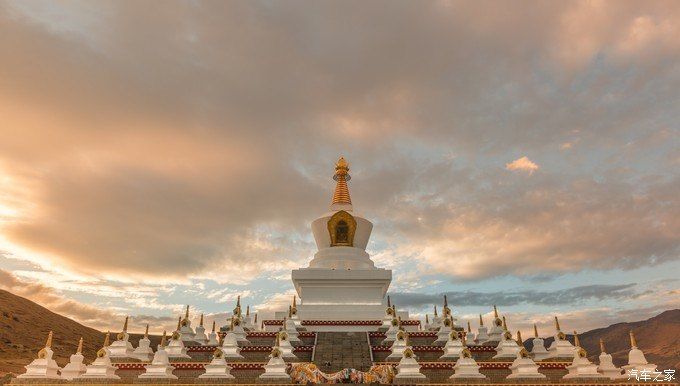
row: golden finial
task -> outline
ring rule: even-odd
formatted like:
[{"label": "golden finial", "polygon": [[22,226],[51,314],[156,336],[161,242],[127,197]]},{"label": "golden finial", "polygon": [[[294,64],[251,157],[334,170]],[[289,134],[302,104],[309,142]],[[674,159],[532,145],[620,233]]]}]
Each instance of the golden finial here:
[{"label": "golden finial", "polygon": [[391,306],[391,302],[389,294],[387,297],[387,305],[389,309]]},{"label": "golden finial", "polygon": [[539,337],[536,324],[534,323],[533,327],[534,329],[534,334],[535,338],[538,338]]},{"label": "golden finial", "polygon": [[289,305],[288,316],[289,318],[292,317],[292,307],[293,306]]},{"label": "golden finial", "polygon": [[505,331],[507,331],[508,330],[505,316],[503,316],[502,319],[502,326]]},{"label": "golden finial", "polygon": [[469,319],[467,322],[468,332],[471,332],[471,327]]},{"label": "golden finial", "polygon": [[106,332],[104,342],[102,348],[98,350],[96,354],[98,358],[102,358],[106,356],[107,354],[107,352],[106,347],[109,346],[110,342],[110,338],[109,336],[110,332]]},{"label": "golden finial", "polygon": [[212,330],[213,334],[215,332],[215,328],[216,324],[215,320],[213,320],[212,326]]},{"label": "golden finial", "polygon": [[199,326],[203,326],[204,322],[204,314],[202,313],[201,312],[200,317]]},{"label": "golden finial", "polygon": [[52,344],[53,335],[53,331],[50,331],[48,334],[48,335],[45,346],[47,348],[51,348]]},{"label": "golden finial", "polygon": [[234,317],[231,318],[230,326],[230,330],[233,331],[234,327]]},{"label": "golden finial", "polygon": [[599,342],[601,353],[606,353],[606,350],[604,341],[601,337],[599,340]]},{"label": "golden finial", "polygon": [[110,344],[110,331],[107,331],[104,342],[103,347],[108,347]]},{"label": "golden finial", "polygon": [[497,318],[498,318],[498,314],[497,307],[496,305],[493,306],[494,312],[494,317]]},{"label": "golden finial", "polygon": [[427,313],[426,316],[425,320],[426,324],[429,324],[429,316]]},{"label": "golden finial", "polygon": [[521,333],[518,329],[517,334],[517,342],[520,347],[523,347],[524,345],[523,340],[521,334]]},{"label": "golden finial", "polygon": [[76,353],[79,354],[81,354],[83,349],[83,340],[82,336],[79,340],[79,341]]},{"label": "golden finial", "polygon": [[349,164],[342,156],[338,161],[335,166],[335,173],[333,179],[337,182],[332,201],[332,205],[339,204],[351,205],[352,204],[348,188],[347,183],[351,178],[349,174]]},{"label": "golden finial", "polygon": [[124,323],[123,329],[123,333],[126,333],[128,329],[128,324],[129,316],[126,316]]},{"label": "golden finial", "polygon": [[257,322],[258,315],[256,314],[255,313],[254,320],[254,324],[258,323]]},{"label": "golden finial", "polygon": [[632,330],[631,329],[629,333],[630,337],[631,348],[637,348],[637,344],[635,336]]},{"label": "golden finial", "polygon": [[482,315],[480,313],[479,318],[480,327],[484,326],[483,321]]},{"label": "golden finial", "polygon": [[167,331],[164,330],[163,333],[160,344],[161,349],[166,347],[167,335]]},{"label": "golden finial", "polygon": [[143,337],[148,339],[149,328],[149,324],[147,322],[144,335],[145,336]]},{"label": "golden finial", "polygon": [[409,335],[406,331],[404,334],[404,339],[406,347],[407,346],[409,346]]},{"label": "golden finial", "polygon": [[561,331],[559,323],[558,318],[557,316],[554,317],[555,323],[555,327],[557,331]]},{"label": "golden finial", "polygon": [[240,307],[240,295],[238,295],[237,298],[237,307]]},{"label": "golden finial", "polygon": [[434,316],[437,317],[438,315],[437,311],[437,307],[438,306],[434,305]]},{"label": "golden finial", "polygon": [[579,337],[577,331],[574,331],[574,344],[576,347],[580,347],[580,342]]},{"label": "golden finial", "polygon": [[189,307],[191,306],[187,305],[186,308],[185,314],[185,318],[188,318],[189,316]]},{"label": "golden finial", "polygon": [[465,347],[467,344],[466,340],[467,338],[467,334],[462,334],[461,338],[462,342],[462,345]]},{"label": "golden finial", "polygon": [[177,329],[175,330],[179,331],[181,327],[181,317],[182,316],[178,317]]},{"label": "golden finial", "polygon": [[444,295],[444,307],[448,307],[447,295]]},{"label": "golden finial", "polygon": [[246,316],[250,316],[250,307],[251,306],[247,305],[246,314]]},{"label": "golden finial", "polygon": [[277,347],[277,349],[280,345],[280,333],[278,333],[276,334],[276,338],[275,347]]},{"label": "golden finial", "polygon": [[293,295],[293,301],[292,306],[295,307],[296,307],[296,295]]}]

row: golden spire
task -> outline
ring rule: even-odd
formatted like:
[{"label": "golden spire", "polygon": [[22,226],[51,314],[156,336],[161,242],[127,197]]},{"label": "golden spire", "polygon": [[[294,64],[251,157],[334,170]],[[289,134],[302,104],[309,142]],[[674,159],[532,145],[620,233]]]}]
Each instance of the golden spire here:
[{"label": "golden spire", "polygon": [[288,317],[290,317],[288,318],[292,317],[292,307],[293,306],[289,305]]},{"label": "golden spire", "polygon": [[535,338],[538,338],[539,337],[536,324],[534,323],[533,327],[534,329],[534,334]]},{"label": "golden spire", "polygon": [[124,323],[123,330],[121,330],[125,333],[127,332],[128,328],[128,324],[129,316],[126,316]]},{"label": "golden spire", "polygon": [[577,331],[574,331],[574,344],[576,347],[580,347],[580,342],[579,337]]},{"label": "golden spire", "polygon": [[426,324],[429,324],[429,316],[427,313],[426,316],[425,320]]},{"label": "golden spire", "polygon": [[629,333],[630,337],[631,348],[637,348],[637,344],[635,336],[632,330],[631,329]]},{"label": "golden spire", "polygon": [[438,306],[434,305],[434,316],[437,317],[438,315],[437,311],[437,307]]},{"label": "golden spire", "polygon": [[389,309],[391,306],[391,302],[389,294],[387,297],[387,303]]},{"label": "golden spire", "polygon": [[213,320],[212,326],[212,330],[213,334],[215,332],[215,328],[216,324],[215,320]]},{"label": "golden spire", "polygon": [[494,317],[497,318],[498,318],[498,314],[497,307],[496,305],[493,306],[494,310]]},{"label": "golden spire", "polygon": [[177,330],[178,331],[180,330],[181,326],[181,317],[182,316],[178,317]]},{"label": "golden spire", "polygon": [[518,329],[517,334],[517,342],[520,347],[523,347],[524,345],[523,340],[521,334],[521,333]]},{"label": "golden spire", "polygon": [[601,337],[599,340],[599,341],[601,353],[606,353],[606,350],[604,341]]},{"label": "golden spire", "polygon": [[257,322],[257,318],[258,314],[256,313],[254,317],[254,324],[258,323]]},{"label": "golden spire", "polygon": [[444,295],[444,307],[448,307],[447,295]]},{"label": "golden spire", "polygon": [[250,314],[250,307],[251,306],[247,305],[246,314],[246,316],[249,316]]},{"label": "golden spire", "polygon": [[167,331],[164,330],[163,333],[161,340],[160,345],[161,348],[165,348],[166,344],[167,336]]},{"label": "golden spire", "polygon": [[338,204],[345,205],[350,205],[352,204],[348,188],[347,183],[351,178],[349,174],[349,165],[347,161],[342,157],[340,157],[335,166],[335,172],[333,179],[337,182],[332,201],[332,205]]},{"label": "golden spire", "polygon": [[53,333],[51,330],[48,334],[48,335],[45,346],[47,348],[51,348],[52,345]]},{"label": "golden spire", "polygon": [[79,341],[76,353],[79,354],[81,354],[83,349],[83,338],[81,337]]},{"label": "golden spire", "polygon": [[468,332],[471,332],[471,327],[469,319],[467,322]]},{"label": "golden spire", "polygon": [[110,344],[110,331],[107,331],[104,342],[103,347],[108,347]]},{"label": "golden spire", "polygon": [[555,321],[555,327],[557,331],[560,331],[560,327],[559,323],[558,318],[557,316],[554,317]]},{"label": "golden spire", "polygon": [[483,323],[483,319],[481,313],[479,316],[480,327],[484,325]]},{"label": "golden spire", "polygon": [[189,305],[187,305],[185,314],[185,318],[187,318],[188,320],[189,316]]},{"label": "golden spire", "polygon": [[237,307],[240,307],[240,295],[238,295],[237,298]]},{"label": "golden spire", "polygon": [[200,317],[199,326],[203,326],[204,322],[204,314],[202,313],[201,312]]},{"label": "golden spire", "polygon": [[150,324],[146,324],[145,332],[144,337],[148,339],[149,325]]},{"label": "golden spire", "polygon": [[293,300],[292,307],[294,307],[295,309],[296,305],[296,295],[293,295]]},{"label": "golden spire", "polygon": [[502,325],[504,330],[506,331],[508,330],[506,322],[506,319],[504,315],[502,318]]}]

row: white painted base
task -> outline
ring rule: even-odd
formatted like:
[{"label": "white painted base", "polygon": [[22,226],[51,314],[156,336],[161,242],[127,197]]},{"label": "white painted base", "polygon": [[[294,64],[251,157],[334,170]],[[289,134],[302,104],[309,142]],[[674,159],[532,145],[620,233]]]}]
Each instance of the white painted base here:
[{"label": "white painted base", "polygon": [[230,374],[231,368],[227,363],[225,358],[213,358],[211,362],[205,366],[205,373],[199,376],[199,378],[206,379],[234,379],[235,377]]},{"label": "white painted base", "polygon": [[597,371],[597,365],[593,364],[586,358],[576,356],[571,365],[567,366],[568,373],[562,379],[584,379],[603,378],[607,378],[602,374]]},{"label": "white painted base", "polygon": [[599,361],[598,372],[611,379],[614,380],[620,379],[626,377],[626,376],[622,374],[622,369],[617,367],[613,363],[611,354],[601,353],[599,357]]},{"label": "white painted base", "polygon": [[84,358],[82,354],[74,354],[70,356],[70,360],[68,364],[61,370],[61,378],[67,380],[71,380],[78,377],[86,372],[86,365],[83,364]]},{"label": "white painted base", "polygon": [[76,379],[102,379],[117,380],[121,378],[115,374],[117,367],[111,365],[111,362],[107,355],[103,357],[98,357],[92,364],[87,366],[86,373]]},{"label": "white painted base", "polygon": [[25,379],[60,379],[58,372],[60,368],[52,358],[50,354],[47,358],[37,359],[33,360],[29,365],[25,366],[26,370],[26,373],[20,375],[16,378]]},{"label": "white painted base", "polygon": [[449,379],[486,379],[486,376],[479,372],[479,366],[473,358],[459,358],[454,367],[454,373]]},{"label": "white painted base", "polygon": [[397,367],[398,374],[394,377],[397,379],[401,378],[422,379],[426,379],[426,376],[420,372],[420,366],[417,361],[413,358],[402,357]]},{"label": "white painted base", "polygon": [[511,374],[507,376],[507,379],[519,379],[523,378],[530,379],[544,379],[547,377],[545,375],[538,372],[539,366],[530,358],[525,358],[517,357],[510,366]]},{"label": "white painted base", "polygon": [[257,378],[265,380],[277,380],[290,381],[290,376],[286,372],[286,365],[282,357],[278,357],[276,358],[272,357],[264,367],[266,372],[262,374]]},{"label": "white painted base", "polygon": [[533,343],[533,347],[531,353],[535,361],[538,361],[549,358],[550,355],[544,345],[544,340],[540,338],[534,338],[532,342]]}]

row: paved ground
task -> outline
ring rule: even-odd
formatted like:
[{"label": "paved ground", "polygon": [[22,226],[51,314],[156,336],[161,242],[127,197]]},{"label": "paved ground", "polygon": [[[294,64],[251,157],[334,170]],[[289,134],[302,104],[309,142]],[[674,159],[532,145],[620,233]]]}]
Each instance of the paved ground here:
[{"label": "paved ground", "polygon": [[354,368],[362,371],[366,371],[371,367],[370,350],[365,332],[317,332],[317,343],[314,356],[314,362],[323,372],[335,372],[345,368]]}]

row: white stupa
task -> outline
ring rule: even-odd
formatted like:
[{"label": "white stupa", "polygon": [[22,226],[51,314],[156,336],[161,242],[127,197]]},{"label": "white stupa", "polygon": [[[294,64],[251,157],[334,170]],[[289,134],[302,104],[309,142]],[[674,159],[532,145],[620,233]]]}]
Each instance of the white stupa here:
[{"label": "white stupa", "polygon": [[272,382],[280,381],[283,382],[290,382],[290,377],[286,371],[287,367],[283,357],[282,352],[279,347],[279,335],[277,335],[277,341],[270,354],[268,363],[264,366],[265,372],[258,377],[261,381]]},{"label": "white stupa", "polygon": [[120,380],[119,376],[115,374],[117,367],[113,366],[109,357],[108,351],[107,349],[109,345],[109,332],[106,333],[103,347],[97,352],[97,356],[93,363],[86,367],[86,372],[77,378],[75,379],[86,379],[109,380]]},{"label": "white stupa", "polygon": [[199,378],[204,379],[236,379],[230,372],[232,368],[228,365],[221,349],[220,348],[216,348],[213,354],[213,357],[210,363],[204,366],[205,368],[205,373],[199,376]]},{"label": "white stupa", "polygon": [[178,379],[178,377],[173,374],[174,366],[171,366],[169,360],[169,356],[165,349],[167,336],[166,332],[164,331],[159,347],[155,354],[151,363],[145,366],[145,372],[139,375],[139,379]]},{"label": "white stupa", "polygon": [[466,341],[473,343],[474,343],[475,339],[475,335],[472,331],[470,322],[468,319],[467,324],[467,326]]},{"label": "white stupa", "polygon": [[487,342],[500,342],[504,333],[503,326],[502,328],[503,323],[498,314],[498,311],[496,305],[493,306],[494,312],[494,318],[493,323],[491,328],[488,332],[488,337]]},{"label": "white stupa", "polygon": [[539,337],[536,324],[534,324],[534,338],[532,341],[533,346],[531,352],[532,356],[535,361],[540,361],[549,357],[550,356],[548,352],[545,347],[543,339]]},{"label": "white stupa", "polygon": [[415,357],[412,348],[407,346],[403,353],[403,355],[396,368],[397,370],[394,380],[396,384],[405,383],[409,384],[416,383],[422,383],[426,381],[426,376],[420,372],[420,366]]},{"label": "white stupa", "polygon": [[[187,350],[181,338],[181,334],[176,330],[172,335],[169,343],[164,349],[168,356],[173,359],[182,358],[189,358],[191,357],[187,354]],[[160,344],[159,349],[160,351]]]},{"label": "white stupa", "polygon": [[403,356],[404,351],[408,345],[408,334],[405,330],[401,330],[397,333],[396,338],[391,347],[391,351],[390,355],[386,359],[386,361],[395,361],[400,360]]},{"label": "white stupa", "polygon": [[448,302],[447,295],[444,295],[444,304],[442,310],[442,320],[444,320],[447,318],[451,320],[451,328],[455,328],[456,324],[457,318],[454,317],[451,309],[448,304]]},{"label": "white stupa", "polygon": [[644,370],[650,373],[656,371],[657,365],[648,363],[645,357],[643,352],[637,347],[637,343],[632,329],[629,334],[630,338],[631,349],[628,356],[628,364],[621,367],[628,373],[632,370],[636,370],[640,372]]},{"label": "white stupa", "polygon": [[501,340],[496,348],[496,354],[492,359],[505,359],[516,358],[518,353],[523,347],[523,343],[521,343],[521,334],[518,330],[518,336],[517,340],[514,340],[511,333],[507,328],[507,325],[503,317],[503,323],[504,333]]},{"label": "white stupa", "polygon": [[[298,336],[299,334],[297,330],[295,322],[291,319],[287,318],[284,321],[284,329],[288,335],[288,339],[292,345],[296,346],[302,343]],[[291,315],[291,308],[289,308],[289,315]]]},{"label": "white stupa", "polygon": [[194,341],[202,345],[206,345],[208,341],[208,339],[205,333],[204,320],[204,316],[202,313],[200,316],[199,324],[196,328],[195,330]]},{"label": "white stupa", "polygon": [[51,350],[53,334],[51,330],[48,335],[45,347],[38,352],[37,358],[33,360],[30,364],[26,365],[26,373],[20,375],[16,378],[23,379],[47,379],[56,380],[60,379],[58,372],[60,369],[53,357],[53,351]]},{"label": "white stupa", "polygon": [[548,352],[549,358],[556,358],[573,359],[576,353],[576,349],[567,339],[565,334],[561,331],[559,321],[556,315],[555,317],[555,333],[554,340],[548,348],[547,350]]},{"label": "white stupa", "polygon": [[392,306],[389,294],[387,297],[387,307],[384,314],[382,321],[383,321],[383,326],[390,328],[392,321],[396,316],[392,307]]},{"label": "white stupa", "polygon": [[80,376],[86,372],[86,366],[83,362],[85,357],[82,355],[83,343],[83,338],[81,337],[75,354],[71,355],[69,362],[61,371],[61,378],[65,380],[72,380]]},{"label": "white stupa", "polygon": [[489,337],[487,329],[484,325],[482,316],[480,313],[479,318],[479,326],[477,336],[477,343],[480,344],[480,345],[489,340]]},{"label": "white stupa", "polygon": [[[454,374],[448,378],[451,379],[463,379],[461,380],[470,379],[486,379],[487,377],[479,371],[480,367],[474,359],[470,351],[466,346],[460,351],[459,357],[454,366]],[[465,345],[465,340],[463,340],[463,345]]]},{"label": "white stupa", "polygon": [[312,229],[318,250],[308,267],[292,270],[292,277],[294,286],[301,300],[297,310],[302,320],[382,320],[385,308],[384,298],[392,278],[392,271],[376,267],[365,250],[372,230],[372,223],[358,214],[354,212],[347,184],[350,179],[348,162],[341,157],[336,164],[334,178],[337,182],[329,212],[312,222]]},{"label": "white stupa", "polygon": [[597,371],[612,380],[616,380],[624,378],[626,376],[622,374],[622,369],[617,367],[613,364],[613,360],[611,355],[607,353],[604,342],[602,338],[599,339],[601,353],[599,356],[599,363]]},{"label": "white stupa", "polygon": [[429,315],[430,314],[425,314],[425,323],[423,327],[423,328],[425,331],[429,331],[431,328],[432,327],[430,322]]},{"label": "white stupa", "polygon": [[442,322],[437,333],[437,338],[432,344],[436,346],[440,346],[444,345],[449,339],[450,334],[453,326],[453,322],[451,318],[447,317],[442,320]]},{"label": "white stupa", "polygon": [[238,344],[237,336],[231,331],[228,331],[225,335],[222,341],[221,348],[221,353],[222,357],[232,360],[241,360],[245,358],[240,354],[241,349]]},{"label": "white stupa", "polygon": [[449,333],[449,337],[444,347],[444,354],[438,359],[443,360],[457,360],[465,347],[461,339],[458,331],[453,330]]},{"label": "white stupa", "polygon": [[[515,359],[510,366],[511,374],[507,376],[507,379],[546,379],[546,375],[539,372],[539,367],[532,359],[526,349],[523,347],[518,351]],[[522,335],[518,333],[519,339]]]},{"label": "white stupa", "polygon": [[193,342],[195,338],[195,332],[191,326],[191,322],[189,316],[189,306],[187,304],[184,318],[181,318],[179,331],[182,342]]},{"label": "white stupa", "polygon": [[149,361],[153,358],[154,354],[152,349],[150,346],[150,341],[148,337],[149,326],[147,323],[145,330],[144,336],[139,340],[138,347],[134,351],[132,355],[133,357],[145,362]]},{"label": "white stupa", "polygon": [[[396,339],[397,334],[400,330],[401,324],[399,319],[395,316],[392,320],[389,329],[385,332],[386,338],[380,343],[383,345],[391,345]],[[392,305],[392,310],[396,315],[396,309],[394,305]]]},{"label": "white stupa", "polygon": [[237,298],[237,303],[235,308],[234,308],[230,326],[230,331],[235,335],[238,342],[248,344],[247,333],[243,326],[242,312],[240,300],[240,294]]},{"label": "white stupa", "polygon": [[108,347],[109,357],[115,359],[123,359],[134,358],[134,349],[132,345],[129,341],[129,334],[127,333],[129,317],[126,316],[123,327],[122,332],[118,333],[114,342]]},{"label": "white stupa", "polygon": [[297,359],[297,356],[293,352],[293,347],[288,339],[288,334],[284,331],[280,331],[277,335],[277,341],[278,347],[281,351],[281,354],[284,359]]},{"label": "white stupa", "polygon": [[248,304],[246,307],[246,312],[244,316],[242,317],[243,325],[244,329],[251,331],[255,330],[255,326],[254,324],[253,317],[250,313],[250,307]]},{"label": "white stupa", "polygon": [[598,366],[592,363],[588,360],[586,351],[581,347],[578,335],[576,331],[574,331],[574,337],[576,352],[571,365],[567,366],[568,373],[562,378],[567,379],[589,379],[608,378],[599,372],[598,371]]},{"label": "white stupa", "polygon": [[213,319],[212,329],[208,336],[208,341],[206,345],[211,346],[216,346],[219,344],[218,340],[218,336],[216,332],[216,323]]}]

